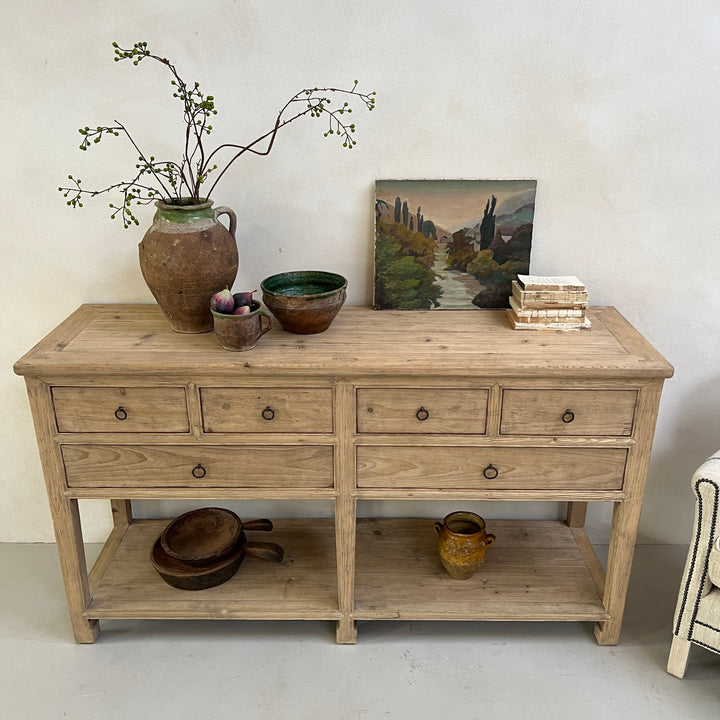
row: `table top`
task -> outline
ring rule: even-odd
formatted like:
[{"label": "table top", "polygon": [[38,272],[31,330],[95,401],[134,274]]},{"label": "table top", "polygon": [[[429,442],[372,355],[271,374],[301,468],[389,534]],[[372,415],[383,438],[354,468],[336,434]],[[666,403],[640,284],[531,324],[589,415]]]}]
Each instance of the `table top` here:
[{"label": "table top", "polygon": [[504,310],[479,310],[376,311],[367,307],[345,306],[326,332],[314,335],[297,335],[286,332],[276,323],[251,351],[233,352],[223,350],[213,332],[193,335],[174,333],[157,305],[114,304],[84,304],[16,363],[14,369],[18,375],[39,376],[140,373],[156,375],[163,372],[210,375],[263,375],[276,373],[325,376],[352,375],[500,376],[668,378],[673,375],[673,368],[614,307],[590,307],[587,314],[593,326],[586,330],[513,330]]}]

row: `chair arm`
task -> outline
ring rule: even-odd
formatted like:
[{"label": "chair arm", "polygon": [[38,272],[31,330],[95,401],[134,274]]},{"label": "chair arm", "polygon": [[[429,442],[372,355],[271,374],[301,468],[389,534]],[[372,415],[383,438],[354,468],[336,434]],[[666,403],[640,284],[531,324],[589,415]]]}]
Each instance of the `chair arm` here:
[{"label": "chair arm", "polygon": [[692,638],[692,627],[695,620],[700,599],[710,591],[711,585],[708,575],[708,565],[713,544],[720,535],[720,450],[701,465],[693,475],[692,484],[697,499],[695,509],[694,532],[689,549],[680,589],[674,620],[673,631],[675,635],[687,639]]}]

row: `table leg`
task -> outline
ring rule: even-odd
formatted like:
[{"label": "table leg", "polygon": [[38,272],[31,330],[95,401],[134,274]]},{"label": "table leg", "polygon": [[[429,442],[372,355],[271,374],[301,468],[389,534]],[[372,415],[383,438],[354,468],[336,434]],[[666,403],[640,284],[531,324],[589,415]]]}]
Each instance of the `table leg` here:
[{"label": "table leg", "polygon": [[568,502],[566,520],[569,527],[574,527],[579,528],[584,527],[586,518],[588,502]]},{"label": "table leg", "polygon": [[341,644],[354,644],[357,640],[356,624],[353,618],[354,602],[355,558],[356,504],[354,497],[345,497],[337,498],[335,512],[338,595],[339,609],[342,614],[337,626],[337,642]]},{"label": "table leg", "polygon": [[614,507],[603,600],[605,607],[611,617],[608,621],[597,623],[595,629],[596,641],[601,645],[616,645],[619,641],[627,591],[632,565],[635,543],[641,508],[641,498],[616,503]]},{"label": "table leg", "polygon": [[336,558],[337,566],[338,600],[341,617],[337,625],[337,642],[343,644],[354,644],[357,640],[357,632],[354,614],[356,523],[357,501],[355,495],[355,451],[352,438],[356,420],[354,388],[349,383],[341,382],[336,386],[337,428],[338,444],[335,455],[335,475],[337,495],[335,502]]},{"label": "table leg", "polygon": [[78,501],[64,498],[51,502],[51,507],[58,554],[65,587],[68,607],[75,641],[79,643],[93,643],[100,633],[99,621],[86,619],[83,614],[90,601],[87,567],[78,505]]},{"label": "table leg", "polygon": [[114,527],[115,526],[122,526],[126,527],[130,525],[133,519],[132,510],[132,505],[130,500],[112,500],[110,501]]},{"label": "table leg", "polygon": [[25,378],[33,417],[40,456],[46,487],[71,622],[76,642],[81,643],[93,643],[100,632],[99,621],[86,619],[83,615],[90,601],[87,564],[85,555],[78,501],[65,496],[65,473],[61,451],[54,439],[56,433],[54,408],[49,386],[34,378]]}]

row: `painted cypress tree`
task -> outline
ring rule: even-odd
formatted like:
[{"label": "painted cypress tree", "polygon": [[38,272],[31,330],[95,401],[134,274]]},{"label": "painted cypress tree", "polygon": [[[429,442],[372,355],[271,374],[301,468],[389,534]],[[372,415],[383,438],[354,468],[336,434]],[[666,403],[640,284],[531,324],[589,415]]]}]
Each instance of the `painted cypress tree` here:
[{"label": "painted cypress tree", "polygon": [[497,200],[494,194],[491,199],[487,202],[480,228],[480,251],[488,249],[492,242],[495,234],[495,217],[494,212]]},{"label": "painted cypress tree", "polygon": [[394,216],[394,220],[397,224],[401,222],[401,201],[399,197],[396,197],[395,202]]},{"label": "painted cypress tree", "polygon": [[406,226],[408,226],[409,215],[409,211],[407,201],[406,199],[402,204],[402,223]]}]

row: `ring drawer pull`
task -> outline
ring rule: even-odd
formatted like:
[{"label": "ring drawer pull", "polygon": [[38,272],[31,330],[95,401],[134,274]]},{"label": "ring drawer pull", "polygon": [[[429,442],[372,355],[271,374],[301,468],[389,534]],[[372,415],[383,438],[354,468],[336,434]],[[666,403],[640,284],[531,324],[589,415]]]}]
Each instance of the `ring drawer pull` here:
[{"label": "ring drawer pull", "polygon": [[272,421],[275,417],[275,412],[269,405],[263,409],[261,414],[264,419],[268,421]]},{"label": "ring drawer pull", "polygon": [[429,411],[425,409],[425,408],[421,406],[417,411],[416,414],[416,418],[420,421],[424,421],[428,419],[429,417]]},{"label": "ring drawer pull", "polygon": [[562,416],[562,422],[568,424],[572,422],[575,418],[575,416],[573,412],[569,409],[568,408]]},{"label": "ring drawer pull", "polygon": [[486,479],[496,479],[499,473],[497,469],[491,464],[484,469],[483,474]]},{"label": "ring drawer pull", "polygon": [[207,472],[205,468],[199,463],[192,469],[192,474],[195,478],[200,479],[206,476]]},{"label": "ring drawer pull", "polygon": [[118,420],[123,421],[127,419],[128,415],[127,411],[121,406],[119,406],[115,411],[114,415]]}]

